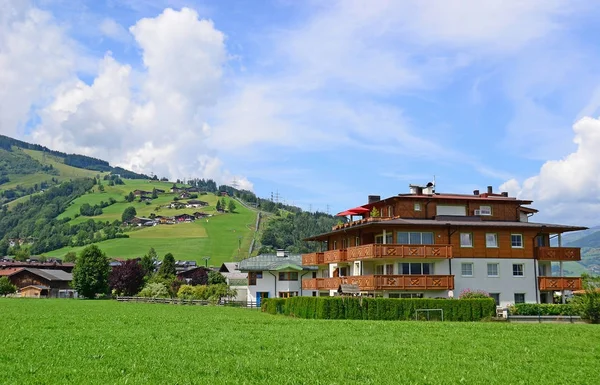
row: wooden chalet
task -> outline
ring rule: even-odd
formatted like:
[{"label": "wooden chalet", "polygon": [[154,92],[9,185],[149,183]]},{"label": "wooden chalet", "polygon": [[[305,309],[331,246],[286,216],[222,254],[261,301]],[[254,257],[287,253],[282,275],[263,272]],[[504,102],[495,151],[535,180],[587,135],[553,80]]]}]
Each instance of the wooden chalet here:
[{"label": "wooden chalet", "polygon": [[[333,295],[342,284],[357,284],[364,295],[391,297],[458,297],[463,290],[486,290],[500,304],[527,302],[552,302],[554,293],[581,289],[581,277],[564,277],[563,262],[581,260],[580,248],[562,247],[562,233],[582,230],[586,227],[531,222],[530,217],[538,212],[529,206],[533,201],[509,197],[507,193],[494,193],[490,186],[485,194],[475,190],[472,195],[435,193],[433,183],[426,186],[410,186],[411,192],[383,199],[378,196],[369,196],[367,204],[344,211],[337,215],[350,217],[350,222],[334,226],[332,231],[306,239],[320,243],[321,252],[303,255],[303,265],[319,267],[313,279],[303,282],[303,289],[315,291],[315,295]],[[550,239],[556,239],[557,246],[551,246]],[[559,271],[558,275],[553,275],[553,265]]]},{"label": "wooden chalet", "polygon": [[8,277],[12,284],[16,286],[19,290],[30,287],[24,292],[29,295],[36,296],[59,297],[62,292],[74,292],[70,286],[72,279],[72,274],[62,270],[41,269],[28,267],[26,268],[13,268],[0,270],[0,276],[4,276]]}]

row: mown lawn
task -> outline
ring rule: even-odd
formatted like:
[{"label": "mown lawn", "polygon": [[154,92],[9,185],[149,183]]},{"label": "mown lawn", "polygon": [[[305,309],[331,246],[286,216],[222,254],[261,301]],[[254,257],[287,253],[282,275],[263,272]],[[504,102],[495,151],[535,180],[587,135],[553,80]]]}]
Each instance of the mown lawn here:
[{"label": "mown lawn", "polygon": [[3,327],[0,336],[0,382],[10,384],[44,383],[137,384],[256,384],[263,383],[286,384],[597,384],[600,361],[600,326],[580,324],[525,324],[302,320],[264,314],[254,310],[228,308],[126,303],[105,301],[0,299]]}]

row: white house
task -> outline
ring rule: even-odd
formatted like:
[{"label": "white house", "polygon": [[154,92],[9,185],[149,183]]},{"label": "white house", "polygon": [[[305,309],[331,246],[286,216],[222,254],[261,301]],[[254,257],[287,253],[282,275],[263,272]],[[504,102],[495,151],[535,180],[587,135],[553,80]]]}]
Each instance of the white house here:
[{"label": "white house", "polygon": [[240,261],[238,268],[241,272],[248,274],[247,301],[256,302],[259,307],[262,299],[275,297],[282,298],[286,298],[296,296],[313,296],[313,292],[309,290],[302,290],[302,281],[316,277],[317,268],[312,266],[302,266],[302,256],[299,254],[289,254],[282,250],[278,250],[276,254],[263,254]]}]

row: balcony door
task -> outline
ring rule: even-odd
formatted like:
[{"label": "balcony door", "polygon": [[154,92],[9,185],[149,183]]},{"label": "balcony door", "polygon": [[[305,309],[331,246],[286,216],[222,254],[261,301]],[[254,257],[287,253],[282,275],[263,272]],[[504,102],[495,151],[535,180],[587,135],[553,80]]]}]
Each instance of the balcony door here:
[{"label": "balcony door", "polygon": [[548,241],[548,237],[544,234],[536,236],[536,240],[535,243],[537,247],[547,247],[549,246]]}]

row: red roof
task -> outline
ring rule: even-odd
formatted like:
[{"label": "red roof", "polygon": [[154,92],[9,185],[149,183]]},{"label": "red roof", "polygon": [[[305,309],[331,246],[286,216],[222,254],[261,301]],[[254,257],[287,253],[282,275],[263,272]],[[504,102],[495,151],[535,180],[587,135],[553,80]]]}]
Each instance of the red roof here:
[{"label": "red roof", "polygon": [[0,269],[0,276],[10,276],[24,269],[22,268],[8,268],[6,269]]}]

